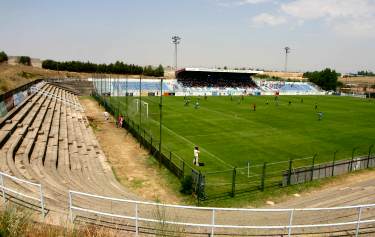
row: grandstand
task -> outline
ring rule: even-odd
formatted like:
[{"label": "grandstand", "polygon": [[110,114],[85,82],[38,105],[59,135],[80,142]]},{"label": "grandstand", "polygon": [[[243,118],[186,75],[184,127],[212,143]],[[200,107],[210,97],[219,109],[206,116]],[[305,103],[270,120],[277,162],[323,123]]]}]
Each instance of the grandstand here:
[{"label": "grandstand", "polygon": [[255,80],[255,82],[264,94],[274,93],[278,93],[282,95],[310,95],[325,94],[325,92],[322,92],[320,88],[319,88],[315,85],[311,83],[303,82],[293,82],[277,81]]},{"label": "grandstand", "polygon": [[[171,95],[182,96],[188,95],[193,96],[216,96],[239,95],[272,95],[277,92],[282,95],[322,95],[326,93],[313,84],[306,82],[265,81],[252,78],[258,74],[262,74],[262,71],[244,70],[204,69],[206,68],[184,68],[176,71],[176,79],[163,80],[163,91]],[[143,93],[149,93],[149,95],[157,95],[160,91],[160,80],[154,79],[100,78],[90,78],[89,81],[94,81],[94,87],[99,89],[99,94],[110,94],[113,96],[123,96],[127,94],[138,97],[140,89]]]},{"label": "grandstand", "polygon": [[[320,235],[329,235],[362,234],[370,236],[374,233],[375,205],[358,205],[357,199],[367,202],[374,202],[374,189],[366,189],[368,184],[364,183],[361,187],[365,192],[361,195],[346,189],[337,190],[341,194],[340,198],[330,202],[326,200],[325,205],[314,208],[301,208],[302,202],[298,201],[287,208],[271,209],[208,208],[200,207],[168,205],[146,202],[141,200],[117,182],[85,115],[84,108],[80,105],[75,88],[69,88],[65,85],[40,81],[34,85],[17,92],[17,96],[2,98],[9,104],[14,104],[12,108],[8,106],[6,115],[0,119],[0,191],[4,201],[9,200],[41,212],[44,219],[59,225],[56,220],[69,216],[72,221],[98,224],[124,231],[131,231],[138,235],[154,235],[163,231],[172,236],[179,236],[182,232],[189,236],[211,236],[218,235],[237,236],[277,236],[313,234]],[[143,87],[152,91],[161,86],[154,81],[141,82]],[[108,87],[103,93],[116,92],[115,81],[111,82],[104,81]],[[164,89],[174,89],[175,84],[166,81]],[[132,89],[135,93],[138,85],[134,80]],[[309,198],[311,204],[319,197]],[[156,213],[164,213],[162,217],[156,217]],[[330,193],[325,197],[331,197],[335,195]],[[97,80],[93,83],[104,83]],[[335,207],[339,204],[347,206]]]}]

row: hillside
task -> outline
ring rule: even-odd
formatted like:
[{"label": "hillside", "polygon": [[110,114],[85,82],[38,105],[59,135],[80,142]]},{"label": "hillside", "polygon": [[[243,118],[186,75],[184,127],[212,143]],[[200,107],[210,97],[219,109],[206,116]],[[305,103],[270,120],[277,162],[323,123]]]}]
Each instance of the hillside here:
[{"label": "hillside", "polygon": [[[93,75],[90,73],[81,73],[62,71],[56,71],[43,69],[39,67],[19,65],[20,64],[6,64],[2,63],[4,64],[0,64],[0,94],[18,87],[31,81],[41,78],[80,78],[82,79],[91,77]],[[110,75],[108,74],[104,76],[115,78],[118,77],[125,77],[125,75]],[[131,78],[139,78],[139,75],[126,75],[126,77]],[[143,78],[154,78],[147,76],[143,76]]]},{"label": "hillside", "polygon": [[86,78],[90,76],[90,74],[79,73],[65,72],[60,72],[42,69],[43,68],[34,67],[30,66],[18,65],[0,64],[0,94],[18,87],[29,82],[39,78],[64,77],[64,78],[71,77],[82,78]]}]

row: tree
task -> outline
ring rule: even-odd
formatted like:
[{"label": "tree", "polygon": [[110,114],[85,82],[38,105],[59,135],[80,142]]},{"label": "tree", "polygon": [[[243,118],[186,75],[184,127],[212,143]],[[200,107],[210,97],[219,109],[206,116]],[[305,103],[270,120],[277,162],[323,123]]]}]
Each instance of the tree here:
[{"label": "tree", "polygon": [[1,51],[0,54],[0,63],[8,61],[8,57],[6,53],[3,51]]},{"label": "tree", "polygon": [[31,66],[31,58],[28,56],[20,56],[18,62],[19,64],[28,65],[26,66]]},{"label": "tree", "polygon": [[339,86],[338,80],[337,79],[340,74],[335,71],[328,68],[325,69],[321,71],[307,72],[303,74],[303,78],[308,78],[309,81],[321,87],[322,89],[327,90],[336,90],[337,86]]}]

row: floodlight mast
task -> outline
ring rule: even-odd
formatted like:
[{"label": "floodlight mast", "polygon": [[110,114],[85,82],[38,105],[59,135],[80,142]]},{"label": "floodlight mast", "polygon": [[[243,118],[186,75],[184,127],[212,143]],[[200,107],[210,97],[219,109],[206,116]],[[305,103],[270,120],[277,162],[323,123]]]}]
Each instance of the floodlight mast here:
[{"label": "floodlight mast", "polygon": [[287,72],[287,68],[288,64],[287,66],[288,62],[288,53],[289,55],[291,48],[290,50],[290,46],[289,48],[288,46],[284,48],[285,52],[285,72]]},{"label": "floodlight mast", "polygon": [[177,70],[177,45],[180,43],[181,39],[179,36],[173,36],[172,38],[172,42],[175,46],[175,70]]}]

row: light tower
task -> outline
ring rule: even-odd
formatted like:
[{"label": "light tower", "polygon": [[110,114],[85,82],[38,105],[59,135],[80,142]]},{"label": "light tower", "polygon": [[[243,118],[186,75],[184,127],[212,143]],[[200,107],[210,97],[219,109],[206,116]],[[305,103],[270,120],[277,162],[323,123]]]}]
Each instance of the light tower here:
[{"label": "light tower", "polygon": [[172,42],[175,46],[175,68],[177,71],[177,45],[180,43],[181,39],[179,36],[173,36],[172,38]]},{"label": "light tower", "polygon": [[291,48],[290,50],[290,46],[289,48],[288,46],[284,48],[285,52],[285,72],[287,72],[288,57],[288,53],[289,55]]}]

